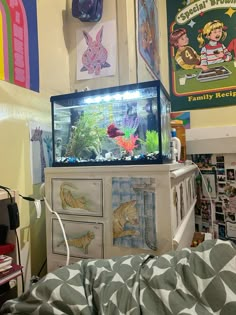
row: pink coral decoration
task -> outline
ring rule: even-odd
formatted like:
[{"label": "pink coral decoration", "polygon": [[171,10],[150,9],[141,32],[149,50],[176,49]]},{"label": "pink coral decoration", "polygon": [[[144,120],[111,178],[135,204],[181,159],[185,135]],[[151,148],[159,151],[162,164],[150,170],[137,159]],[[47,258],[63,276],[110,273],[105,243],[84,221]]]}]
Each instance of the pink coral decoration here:
[{"label": "pink coral decoration", "polygon": [[136,143],[135,145],[137,138],[138,140],[138,136],[131,135],[130,138],[127,139],[127,138],[120,136],[116,137],[116,141],[118,145],[126,150],[126,152],[131,153],[132,153],[133,149],[137,147]]}]

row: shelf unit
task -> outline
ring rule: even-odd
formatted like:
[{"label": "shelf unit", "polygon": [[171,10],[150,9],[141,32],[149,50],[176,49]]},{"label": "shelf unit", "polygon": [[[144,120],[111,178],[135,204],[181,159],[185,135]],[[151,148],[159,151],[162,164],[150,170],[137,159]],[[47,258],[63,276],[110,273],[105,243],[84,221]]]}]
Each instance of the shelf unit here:
[{"label": "shelf unit", "polygon": [[[7,236],[6,240],[6,244],[2,245],[0,245],[0,252],[1,254],[5,254],[12,257],[13,258],[13,262],[16,263],[18,255],[17,254],[16,238],[15,231],[8,228]],[[0,305],[10,298],[15,298],[21,291],[22,283],[21,285],[20,277],[17,277],[16,281],[16,285],[10,288],[7,283],[1,286],[0,293]],[[0,189],[0,209],[1,213],[0,218],[0,223],[9,227],[9,220],[8,209],[7,207],[10,202],[10,199],[8,193],[4,190]],[[10,193],[15,203],[16,202],[17,204],[19,196],[17,192],[12,190],[9,190]]]}]

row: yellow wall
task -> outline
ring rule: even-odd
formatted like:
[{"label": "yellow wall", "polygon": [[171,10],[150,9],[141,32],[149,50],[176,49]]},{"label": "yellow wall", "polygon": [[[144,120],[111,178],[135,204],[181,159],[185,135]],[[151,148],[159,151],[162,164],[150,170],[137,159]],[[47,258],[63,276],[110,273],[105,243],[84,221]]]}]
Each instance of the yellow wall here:
[{"label": "yellow wall", "polygon": [[224,107],[211,109],[199,110],[191,111],[191,128],[211,127],[216,126],[214,127],[223,126],[235,126],[236,124],[236,106],[230,106],[228,107]]},{"label": "yellow wall", "polygon": [[[4,81],[0,81],[0,145],[1,143],[0,171],[1,177],[0,184],[17,190],[23,195],[28,196],[37,193],[32,184],[30,169],[30,155],[29,122],[34,121],[45,123],[51,123],[50,108],[50,103],[49,99],[51,95],[65,93],[69,92],[69,60],[64,31],[66,20],[66,0],[49,1],[45,0],[37,0],[38,20],[39,54],[40,80],[40,93],[33,92],[8,83]],[[28,262],[25,269],[27,274],[30,269],[30,259],[32,259],[32,273],[34,274],[38,272],[45,258],[45,223],[44,219],[36,220],[34,207],[20,198],[19,206],[21,226],[21,248],[24,253],[23,261]],[[31,222],[32,253],[30,258],[30,248],[26,252],[23,248],[29,244],[30,233],[29,225]]]}]

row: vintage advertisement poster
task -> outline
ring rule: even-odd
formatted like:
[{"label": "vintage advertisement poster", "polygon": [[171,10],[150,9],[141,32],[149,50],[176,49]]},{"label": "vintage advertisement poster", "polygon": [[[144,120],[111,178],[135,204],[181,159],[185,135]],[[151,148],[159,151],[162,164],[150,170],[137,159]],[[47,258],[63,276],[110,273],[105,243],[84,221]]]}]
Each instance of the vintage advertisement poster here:
[{"label": "vintage advertisement poster", "polygon": [[22,87],[39,92],[39,71],[38,48],[37,14],[36,0],[0,0],[0,80],[4,80]]},{"label": "vintage advertisement poster", "polygon": [[236,85],[235,81],[236,73],[236,36],[235,32],[236,26],[236,1],[224,0],[188,0],[184,1],[180,0],[175,1],[167,0],[168,46],[169,44],[169,66],[170,90],[172,105],[172,111],[199,109],[232,105],[236,105]]}]

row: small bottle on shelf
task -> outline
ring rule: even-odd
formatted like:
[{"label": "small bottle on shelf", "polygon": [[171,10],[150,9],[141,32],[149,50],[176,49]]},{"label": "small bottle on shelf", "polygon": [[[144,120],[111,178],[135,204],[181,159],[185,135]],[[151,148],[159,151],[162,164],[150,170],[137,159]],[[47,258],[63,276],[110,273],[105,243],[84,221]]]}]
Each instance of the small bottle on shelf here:
[{"label": "small bottle on shelf", "polygon": [[[181,157],[181,143],[179,139],[176,135],[176,130],[177,129],[173,128],[171,130],[171,146],[172,144],[171,150],[172,162],[176,162],[180,161]],[[173,151],[174,153],[174,158],[173,155]]]}]

